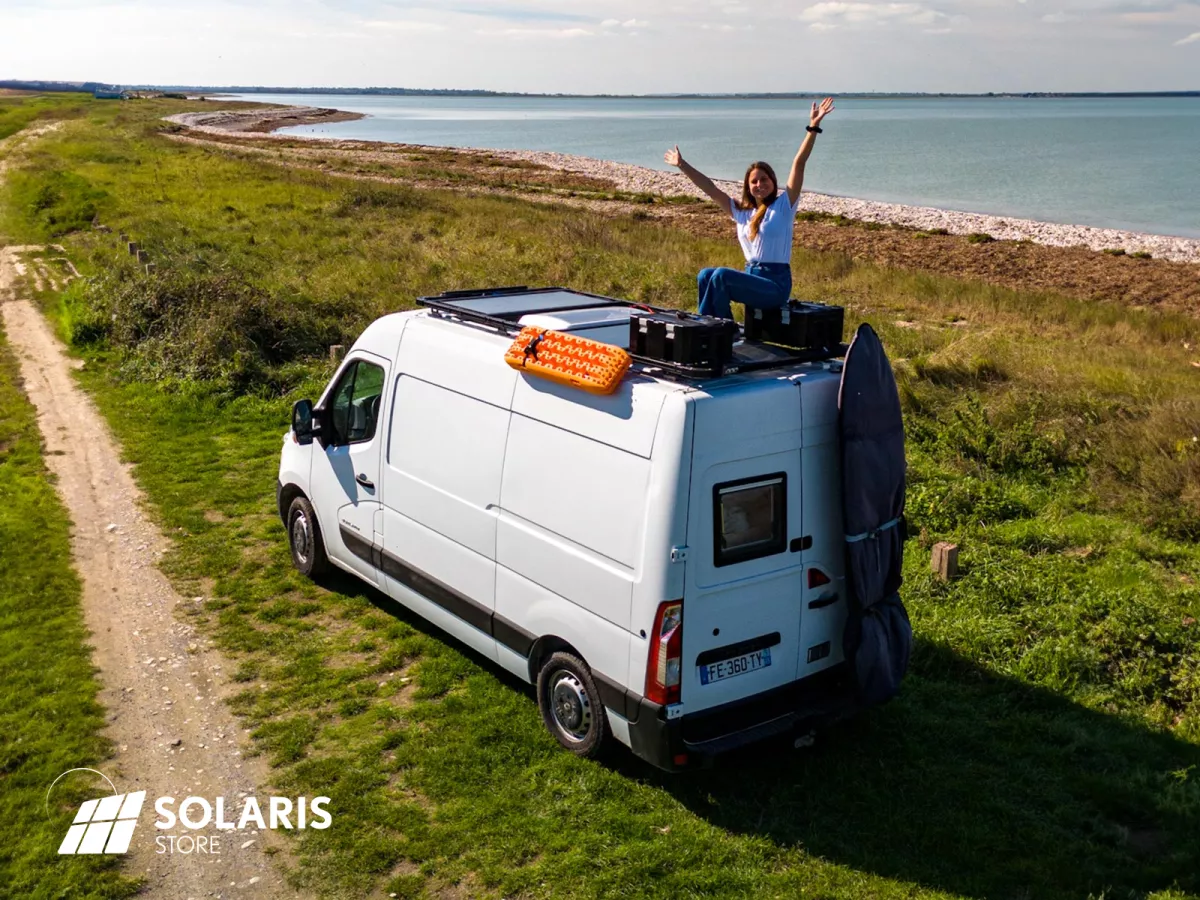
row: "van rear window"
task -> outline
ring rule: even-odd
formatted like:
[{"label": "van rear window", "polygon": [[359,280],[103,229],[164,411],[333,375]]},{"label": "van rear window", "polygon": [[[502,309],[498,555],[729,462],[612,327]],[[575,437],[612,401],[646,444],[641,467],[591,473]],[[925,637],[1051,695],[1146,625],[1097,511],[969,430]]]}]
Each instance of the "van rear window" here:
[{"label": "van rear window", "polygon": [[714,565],[719,567],[779,553],[786,549],[786,473],[777,473],[715,485],[714,493]]}]

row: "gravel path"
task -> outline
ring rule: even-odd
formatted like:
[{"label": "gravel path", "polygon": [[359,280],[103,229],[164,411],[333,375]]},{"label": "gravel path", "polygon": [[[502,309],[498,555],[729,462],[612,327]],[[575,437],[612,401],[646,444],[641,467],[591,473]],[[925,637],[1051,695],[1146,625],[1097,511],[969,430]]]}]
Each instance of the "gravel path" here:
[{"label": "gravel path", "polygon": [[[253,795],[267,806],[269,771],[264,760],[242,758],[245,735],[224,701],[232,692],[228,662],[177,613],[203,599],[179,597],[156,566],[169,543],[143,511],[143,498],[105,422],[71,376],[72,361],[26,294],[33,280],[54,280],[54,268],[36,258],[44,248],[0,245],[0,323],[19,362],[24,389],[36,409],[46,464],[72,520],[72,561],[83,583],[83,610],[102,687],[98,699],[107,712],[106,736],[113,741],[117,753],[100,767],[123,792],[146,790],[147,799],[125,861],[129,874],[146,878],[144,896],[167,898],[297,898],[264,849],[286,850],[278,837],[249,830],[219,832],[210,827],[190,834],[219,837],[220,855],[165,853],[156,850],[153,803],[159,796],[226,798],[227,818],[236,817],[244,797]],[[18,141],[0,142],[0,179]],[[189,834],[178,827],[163,834]],[[21,133],[19,143],[36,135]]]},{"label": "gravel path", "polygon": [[[921,230],[945,229],[949,233],[963,235],[981,233],[1002,240],[1027,240],[1050,246],[1148,253],[1155,257],[1180,262],[1200,263],[1200,239],[1166,236],[1077,225],[1065,225],[1023,219],[869,201],[805,191],[801,204],[802,210],[843,216],[856,220],[906,226]],[[410,149],[455,150],[533,162],[558,170],[611,180],[619,190],[669,195],[705,196],[681,174],[629,164],[545,151],[519,151],[448,147],[426,148],[419,145],[401,145]],[[301,124],[296,118],[327,122],[330,110],[292,107],[261,111],[223,111],[174,115],[169,120],[204,133],[224,135],[245,133],[248,129],[263,130],[288,124]],[[289,134],[255,136],[270,139],[327,141],[331,138]],[[735,196],[741,193],[739,182],[717,181],[718,186]],[[368,148],[371,142],[357,142]]]}]

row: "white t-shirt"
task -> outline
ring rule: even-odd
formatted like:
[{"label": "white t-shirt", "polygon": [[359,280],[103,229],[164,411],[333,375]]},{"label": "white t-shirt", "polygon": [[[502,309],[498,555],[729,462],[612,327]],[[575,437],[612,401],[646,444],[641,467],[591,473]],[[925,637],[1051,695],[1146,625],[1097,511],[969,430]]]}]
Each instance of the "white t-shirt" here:
[{"label": "white t-shirt", "polygon": [[737,225],[737,235],[747,262],[760,263],[790,263],[792,247],[795,215],[799,205],[799,195],[795,205],[790,204],[787,189],[780,190],[776,199],[768,208],[759,225],[757,237],[751,241],[749,232],[750,222],[756,210],[740,210],[731,197],[730,204],[730,213]]}]

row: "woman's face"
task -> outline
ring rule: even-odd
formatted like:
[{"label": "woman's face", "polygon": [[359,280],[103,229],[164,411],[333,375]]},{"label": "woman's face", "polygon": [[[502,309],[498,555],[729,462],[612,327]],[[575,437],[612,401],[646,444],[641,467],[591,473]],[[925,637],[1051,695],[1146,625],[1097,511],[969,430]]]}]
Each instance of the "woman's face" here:
[{"label": "woman's face", "polygon": [[764,170],[757,168],[751,171],[748,180],[748,184],[751,196],[758,201],[763,201],[767,199],[775,189],[775,185],[771,178]]}]

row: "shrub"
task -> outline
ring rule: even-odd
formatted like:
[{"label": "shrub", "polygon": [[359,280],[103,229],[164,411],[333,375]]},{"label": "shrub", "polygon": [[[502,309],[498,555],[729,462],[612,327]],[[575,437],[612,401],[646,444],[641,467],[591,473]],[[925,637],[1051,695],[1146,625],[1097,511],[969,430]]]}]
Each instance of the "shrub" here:
[{"label": "shrub", "polygon": [[906,513],[913,529],[925,529],[936,534],[945,534],[962,527],[996,524],[1001,522],[1029,517],[1032,513],[1030,507],[1005,484],[999,480],[968,477],[940,477],[926,481],[916,481],[908,485],[906,499]]},{"label": "shrub", "polygon": [[88,228],[97,214],[99,205],[107,195],[81,176],[70,171],[17,171],[9,176],[12,184],[12,197],[17,208],[23,210],[29,222],[47,239]]},{"label": "shrub", "polygon": [[972,244],[983,244],[993,242],[997,239],[986,233],[972,233],[967,236],[967,241]]},{"label": "shrub", "polygon": [[288,362],[318,355],[331,343],[345,342],[347,331],[363,325],[344,310],[329,310],[320,304],[306,304],[294,298],[276,298],[232,269],[202,271],[166,269],[149,278],[129,269],[109,270],[69,291],[64,298],[70,338],[77,343],[104,341],[127,355],[127,368],[140,377],[170,377],[212,381],[237,392],[264,385],[276,388]]}]

